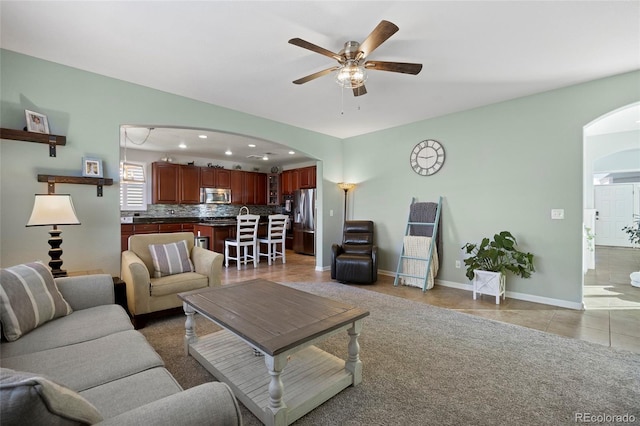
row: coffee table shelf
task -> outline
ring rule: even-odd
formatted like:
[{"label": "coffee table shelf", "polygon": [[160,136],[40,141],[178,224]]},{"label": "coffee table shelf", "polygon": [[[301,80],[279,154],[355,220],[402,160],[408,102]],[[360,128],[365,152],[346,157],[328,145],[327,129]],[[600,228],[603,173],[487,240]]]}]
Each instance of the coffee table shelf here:
[{"label": "coffee table shelf", "polygon": [[[261,279],[213,287],[179,294],[186,315],[184,344],[186,354],[191,355],[219,380],[228,384],[238,399],[267,426],[287,426],[349,386],[356,386],[361,383],[363,366],[359,356],[360,348],[358,341],[364,318],[370,315],[368,311],[326,298]],[[347,359],[344,360],[323,351],[314,345],[334,335],[346,332]],[[220,326],[223,330],[200,338],[196,333],[194,316],[196,312]]]},{"label": "coffee table shelf", "polygon": [[[263,409],[269,405],[269,388],[270,376],[265,367],[265,357],[254,355],[253,349],[226,329],[200,338],[198,342],[190,345],[189,353],[213,375],[230,386],[239,400],[264,423],[268,423],[269,419]],[[287,423],[293,422],[352,384],[353,378],[351,373],[345,369],[345,361],[314,346],[310,346],[292,354],[281,376],[284,387],[283,399],[287,407]],[[257,414],[263,413],[262,417]]]}]

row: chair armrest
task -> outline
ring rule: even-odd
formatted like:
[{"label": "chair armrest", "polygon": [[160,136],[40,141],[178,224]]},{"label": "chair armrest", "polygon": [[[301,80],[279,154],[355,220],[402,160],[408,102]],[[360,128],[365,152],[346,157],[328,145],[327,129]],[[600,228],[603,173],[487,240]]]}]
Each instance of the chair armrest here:
[{"label": "chair armrest", "polygon": [[121,253],[121,278],[126,284],[127,305],[131,314],[135,315],[149,312],[150,284],[150,274],[146,266],[143,262],[133,251],[128,250]]},{"label": "chair armrest", "polygon": [[136,425],[173,426],[182,424],[201,425],[233,426],[242,425],[242,417],[235,397],[230,389],[226,384],[219,382],[209,382],[169,396],[97,423],[104,426],[111,425]]},{"label": "chair armrest", "polygon": [[221,285],[222,266],[224,255],[196,246],[192,250],[192,261],[197,273],[208,276],[209,286]]},{"label": "chair armrest", "polygon": [[55,282],[63,297],[70,305],[73,310],[79,310],[102,305],[115,304],[114,287],[112,277],[107,274],[97,274],[95,275],[89,275],[55,278]]},{"label": "chair armrest", "polygon": [[342,246],[338,244],[333,244],[332,246],[331,261],[331,277],[332,279],[336,279],[336,260],[337,256],[341,254],[344,251]]},{"label": "chair armrest", "polygon": [[377,281],[378,264],[378,260],[377,255],[378,248],[375,244],[372,248],[371,257],[372,255],[372,268],[373,266],[372,277],[374,282]]}]

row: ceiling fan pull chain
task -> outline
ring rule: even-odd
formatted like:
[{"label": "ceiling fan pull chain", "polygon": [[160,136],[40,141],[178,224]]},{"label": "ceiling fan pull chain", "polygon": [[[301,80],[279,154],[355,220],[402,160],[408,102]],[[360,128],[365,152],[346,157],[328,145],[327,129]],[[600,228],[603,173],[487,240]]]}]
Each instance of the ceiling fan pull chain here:
[{"label": "ceiling fan pull chain", "polygon": [[341,115],[344,115],[344,87],[341,87]]}]

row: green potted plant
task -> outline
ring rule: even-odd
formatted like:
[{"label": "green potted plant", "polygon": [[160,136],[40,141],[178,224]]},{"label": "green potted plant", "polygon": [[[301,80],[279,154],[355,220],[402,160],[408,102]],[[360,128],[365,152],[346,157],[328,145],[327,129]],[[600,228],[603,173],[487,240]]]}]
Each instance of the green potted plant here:
[{"label": "green potted plant", "polygon": [[634,215],[633,225],[623,227],[622,230],[629,235],[629,239],[632,244],[640,244],[640,215]]},{"label": "green potted plant", "polygon": [[506,273],[510,272],[523,278],[529,278],[535,270],[533,261],[534,257],[533,253],[523,252],[517,249],[517,242],[514,236],[507,230],[494,235],[492,240],[484,238],[480,244],[468,243],[462,247],[469,256],[464,261],[467,269],[466,276],[473,281],[473,298],[476,299],[476,293],[490,294],[496,296],[497,305],[501,294],[504,298]]}]

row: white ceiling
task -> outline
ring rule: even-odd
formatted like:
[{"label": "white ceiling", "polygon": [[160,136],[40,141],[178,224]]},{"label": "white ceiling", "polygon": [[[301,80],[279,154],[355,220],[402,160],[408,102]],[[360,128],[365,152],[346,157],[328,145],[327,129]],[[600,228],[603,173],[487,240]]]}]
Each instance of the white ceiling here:
[{"label": "white ceiling", "polygon": [[[324,1],[160,1],[4,1],[0,2],[1,44],[3,48],[292,125],[340,138],[345,138],[616,74],[640,69],[640,1]],[[330,74],[300,86],[291,81],[337,64],[332,59],[286,43],[295,36],[337,53],[349,39],[362,42],[382,18],[396,24],[401,29],[368,57],[375,60],[423,63],[423,71],[416,76],[371,70],[366,86],[369,93],[355,99],[349,91],[343,93]]]}]

